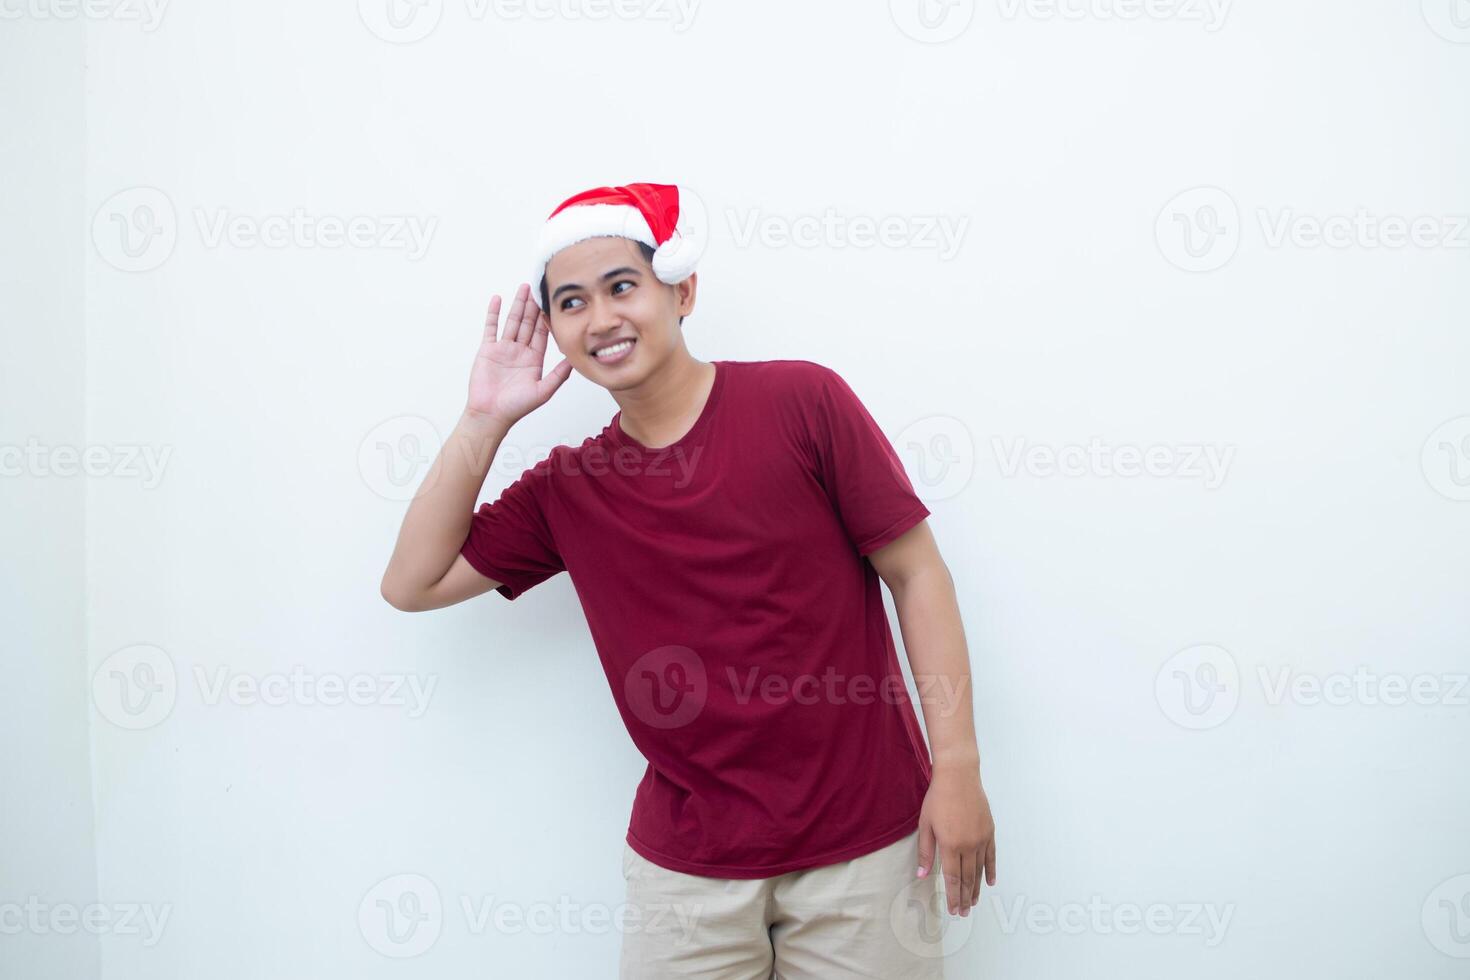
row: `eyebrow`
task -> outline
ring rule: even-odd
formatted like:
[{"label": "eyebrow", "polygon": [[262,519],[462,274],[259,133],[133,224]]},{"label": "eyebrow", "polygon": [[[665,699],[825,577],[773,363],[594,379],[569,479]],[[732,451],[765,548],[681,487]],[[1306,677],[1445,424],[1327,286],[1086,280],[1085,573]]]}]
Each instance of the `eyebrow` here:
[{"label": "eyebrow", "polygon": [[[619,276],[632,274],[636,276],[641,275],[640,270],[630,267],[619,267],[603,274],[601,281],[606,281]],[[581,285],[574,283],[567,283],[558,287],[550,296],[553,301],[565,291],[581,289]]]}]

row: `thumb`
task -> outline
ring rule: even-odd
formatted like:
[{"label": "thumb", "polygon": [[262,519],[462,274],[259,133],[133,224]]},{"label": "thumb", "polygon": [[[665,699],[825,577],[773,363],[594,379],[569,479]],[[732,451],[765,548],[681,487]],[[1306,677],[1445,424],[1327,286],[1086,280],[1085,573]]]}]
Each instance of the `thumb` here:
[{"label": "thumb", "polygon": [[921,820],[919,829],[917,878],[926,878],[932,869],[936,848],[935,835],[931,825],[926,821]]},{"label": "thumb", "polygon": [[547,373],[539,383],[543,403],[551,397],[555,392],[568,378],[572,372],[571,364],[569,359],[563,358],[551,371]]}]

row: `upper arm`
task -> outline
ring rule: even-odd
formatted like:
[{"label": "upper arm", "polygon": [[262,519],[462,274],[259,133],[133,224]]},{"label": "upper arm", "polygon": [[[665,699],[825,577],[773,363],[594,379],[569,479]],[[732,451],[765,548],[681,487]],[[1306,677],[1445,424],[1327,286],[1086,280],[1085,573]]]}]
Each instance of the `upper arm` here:
[{"label": "upper arm", "polygon": [[868,554],[867,558],[892,592],[897,595],[907,583],[928,570],[948,574],[927,520],[922,520],[890,542]]}]

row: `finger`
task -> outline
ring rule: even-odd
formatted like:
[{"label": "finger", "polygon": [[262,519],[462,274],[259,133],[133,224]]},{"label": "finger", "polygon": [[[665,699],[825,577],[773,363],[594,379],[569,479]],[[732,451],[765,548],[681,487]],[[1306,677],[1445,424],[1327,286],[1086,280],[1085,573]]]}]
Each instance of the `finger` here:
[{"label": "finger", "polygon": [[973,870],[972,874],[973,880],[970,907],[974,907],[978,903],[983,885],[985,847],[981,845],[972,852],[971,859]]},{"label": "finger", "polygon": [[490,302],[486,316],[482,341],[495,342],[501,304],[501,299],[499,295],[493,295]]},{"label": "finger", "polygon": [[996,849],[994,837],[993,835],[987,844],[985,860],[986,878],[987,884],[993,887],[996,880]]},{"label": "finger", "polygon": [[961,852],[961,886],[958,907],[961,916],[967,916],[972,905],[976,882],[976,872],[975,855],[972,851]]},{"label": "finger", "polygon": [[529,344],[533,338],[535,328],[540,311],[536,304],[529,299],[530,287],[527,283],[522,285],[526,295],[526,300],[522,307],[520,321],[517,326],[517,343]]},{"label": "finger", "polygon": [[549,331],[549,321],[544,313],[538,313],[534,330],[530,344],[532,350],[544,356],[547,348],[547,338]]},{"label": "finger", "polygon": [[915,876],[922,879],[929,875],[932,869],[935,852],[935,836],[931,826],[926,822],[921,822],[918,844],[918,863]]},{"label": "finger", "polygon": [[945,887],[947,908],[950,914],[958,914],[962,885],[962,864],[958,850],[952,847],[941,847],[940,861]]},{"label": "finger", "polygon": [[518,342],[518,334],[525,306],[527,302],[528,287],[523,282],[517,288],[512,304],[510,308],[502,338],[503,341]]}]

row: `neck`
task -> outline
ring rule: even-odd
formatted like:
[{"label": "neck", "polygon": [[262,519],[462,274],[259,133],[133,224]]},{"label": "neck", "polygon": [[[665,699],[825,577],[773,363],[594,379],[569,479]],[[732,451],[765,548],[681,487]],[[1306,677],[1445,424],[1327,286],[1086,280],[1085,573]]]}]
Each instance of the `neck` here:
[{"label": "neck", "polygon": [[687,433],[699,416],[713,384],[715,368],[712,363],[696,360],[686,349],[635,387],[611,391],[621,411],[619,426],[625,434],[648,448],[660,448],[676,441]]}]

